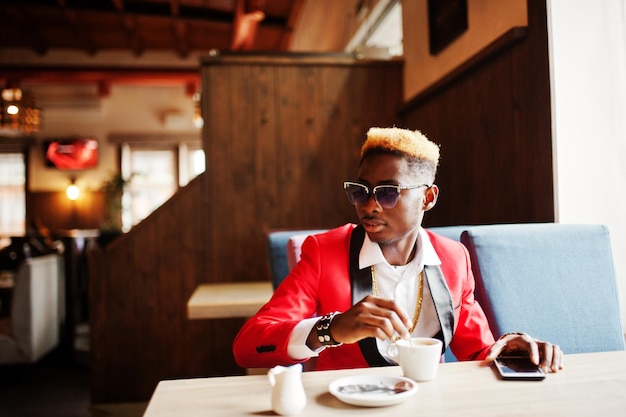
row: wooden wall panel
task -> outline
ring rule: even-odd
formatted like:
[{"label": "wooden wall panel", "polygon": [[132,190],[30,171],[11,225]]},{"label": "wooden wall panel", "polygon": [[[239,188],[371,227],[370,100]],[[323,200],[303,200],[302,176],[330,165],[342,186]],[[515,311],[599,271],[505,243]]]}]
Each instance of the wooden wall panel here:
[{"label": "wooden wall panel", "polygon": [[207,252],[206,247],[208,203],[204,189],[205,176],[201,175],[190,183],[144,221],[103,249],[89,250],[91,354],[91,390],[93,403],[148,400],[159,380],[196,376],[223,375],[240,373],[225,340],[231,340],[242,320],[228,320],[226,326],[219,326],[213,321],[191,321],[186,318],[186,302],[199,282],[207,276]]},{"label": "wooden wall panel", "polygon": [[[269,230],[287,228],[323,228],[336,226],[354,219],[354,209],[346,202],[341,185],[344,179],[353,177],[356,172],[360,146],[370,125],[395,125],[401,94],[401,62],[359,62],[345,57],[339,61],[307,56],[303,59],[282,57],[277,60],[270,57],[228,55],[204,61],[203,86],[210,93],[203,96],[204,129],[209,201],[220,201],[212,205],[209,213],[210,281],[242,281],[268,279],[265,234]],[[230,115],[225,117],[219,110],[226,105],[230,110]],[[373,98],[367,93],[371,90],[384,93]]]},{"label": "wooden wall panel", "polygon": [[70,201],[64,192],[31,192],[27,193],[26,209],[27,213],[27,229],[35,224],[45,227],[55,234],[74,229],[98,229],[102,223],[104,216],[104,207],[102,192],[82,190],[80,197],[74,201]]},{"label": "wooden wall panel", "polygon": [[[438,205],[425,216],[424,223],[431,226],[441,225],[554,221],[552,149],[550,113],[550,99],[545,2],[533,0],[529,2],[529,28],[505,35],[504,47],[492,47],[471,65],[448,82],[430,91],[425,99],[418,97],[404,112],[404,124],[412,128],[420,129],[435,142],[441,144],[441,160],[437,182],[441,190]],[[521,39],[516,39],[520,32],[526,35]]]}]

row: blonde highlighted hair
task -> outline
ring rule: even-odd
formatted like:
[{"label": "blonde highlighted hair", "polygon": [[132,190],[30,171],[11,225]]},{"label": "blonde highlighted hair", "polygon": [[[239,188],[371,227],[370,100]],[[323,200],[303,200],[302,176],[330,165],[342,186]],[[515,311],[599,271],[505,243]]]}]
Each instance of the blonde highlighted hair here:
[{"label": "blonde highlighted hair", "polygon": [[372,149],[384,150],[392,153],[403,154],[412,157],[433,162],[436,166],[439,161],[440,151],[438,145],[432,142],[423,134],[419,130],[413,131],[394,127],[392,128],[385,128],[371,127],[367,133],[367,138],[361,149],[361,159]]}]

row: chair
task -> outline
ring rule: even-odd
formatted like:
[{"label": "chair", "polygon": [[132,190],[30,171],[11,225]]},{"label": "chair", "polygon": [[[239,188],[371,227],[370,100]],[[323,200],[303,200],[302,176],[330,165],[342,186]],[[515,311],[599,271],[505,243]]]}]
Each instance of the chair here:
[{"label": "chair", "polygon": [[[324,232],[327,230],[317,229],[305,230],[290,230],[272,231],[267,234],[269,263],[273,288],[276,289],[287,275],[299,259],[300,247],[305,238],[310,235]],[[288,245],[292,237],[296,237],[291,243],[291,250],[288,255]]]},{"label": "chair", "polygon": [[469,227],[461,236],[461,240],[469,250],[476,282],[476,297],[483,307],[495,336],[512,331],[524,331],[539,339],[548,340],[561,346],[565,353],[574,353],[624,350],[624,339],[608,228],[602,225],[574,225],[550,223],[528,224],[493,225]]},{"label": "chair", "polygon": [[58,255],[52,254],[26,259],[19,267],[15,276],[10,317],[2,320],[7,320],[7,326],[2,326],[8,331],[0,333],[0,364],[35,363],[59,344],[59,277],[62,270],[62,258]]},{"label": "chair", "polygon": [[426,229],[435,233],[454,240],[460,241],[460,237],[462,232],[466,230],[470,226],[460,225],[453,226],[443,226],[429,227]]}]

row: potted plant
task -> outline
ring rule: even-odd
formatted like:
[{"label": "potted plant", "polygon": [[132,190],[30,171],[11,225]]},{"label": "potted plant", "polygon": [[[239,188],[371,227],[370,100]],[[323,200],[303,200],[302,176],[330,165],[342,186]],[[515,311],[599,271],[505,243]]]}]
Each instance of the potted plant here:
[{"label": "potted plant", "polygon": [[98,241],[103,247],[111,241],[123,233],[122,222],[122,200],[123,194],[126,188],[130,183],[132,177],[127,179],[123,177],[121,173],[114,173],[108,180],[103,183],[101,190],[103,194],[104,202],[105,216],[100,228],[100,235]]}]

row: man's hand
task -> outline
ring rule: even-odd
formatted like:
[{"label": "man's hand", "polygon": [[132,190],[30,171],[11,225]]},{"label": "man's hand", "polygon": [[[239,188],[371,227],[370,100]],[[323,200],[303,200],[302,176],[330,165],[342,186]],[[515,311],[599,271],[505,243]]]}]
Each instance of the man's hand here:
[{"label": "man's hand", "polygon": [[[335,316],[332,321],[330,332],[334,341],[341,343],[354,343],[368,337],[375,337],[383,340],[390,339],[397,335],[401,337],[408,337],[408,330],[412,324],[410,318],[391,300],[368,295],[348,310]],[[315,349],[321,346],[315,336],[316,331],[314,327],[306,343],[310,348]]]},{"label": "man's hand", "polygon": [[491,348],[485,360],[488,364],[493,361],[502,353],[519,352],[525,352],[534,364],[538,365],[546,372],[557,372],[563,369],[563,354],[559,346],[547,342],[534,339],[526,333],[511,333],[501,336]]}]

